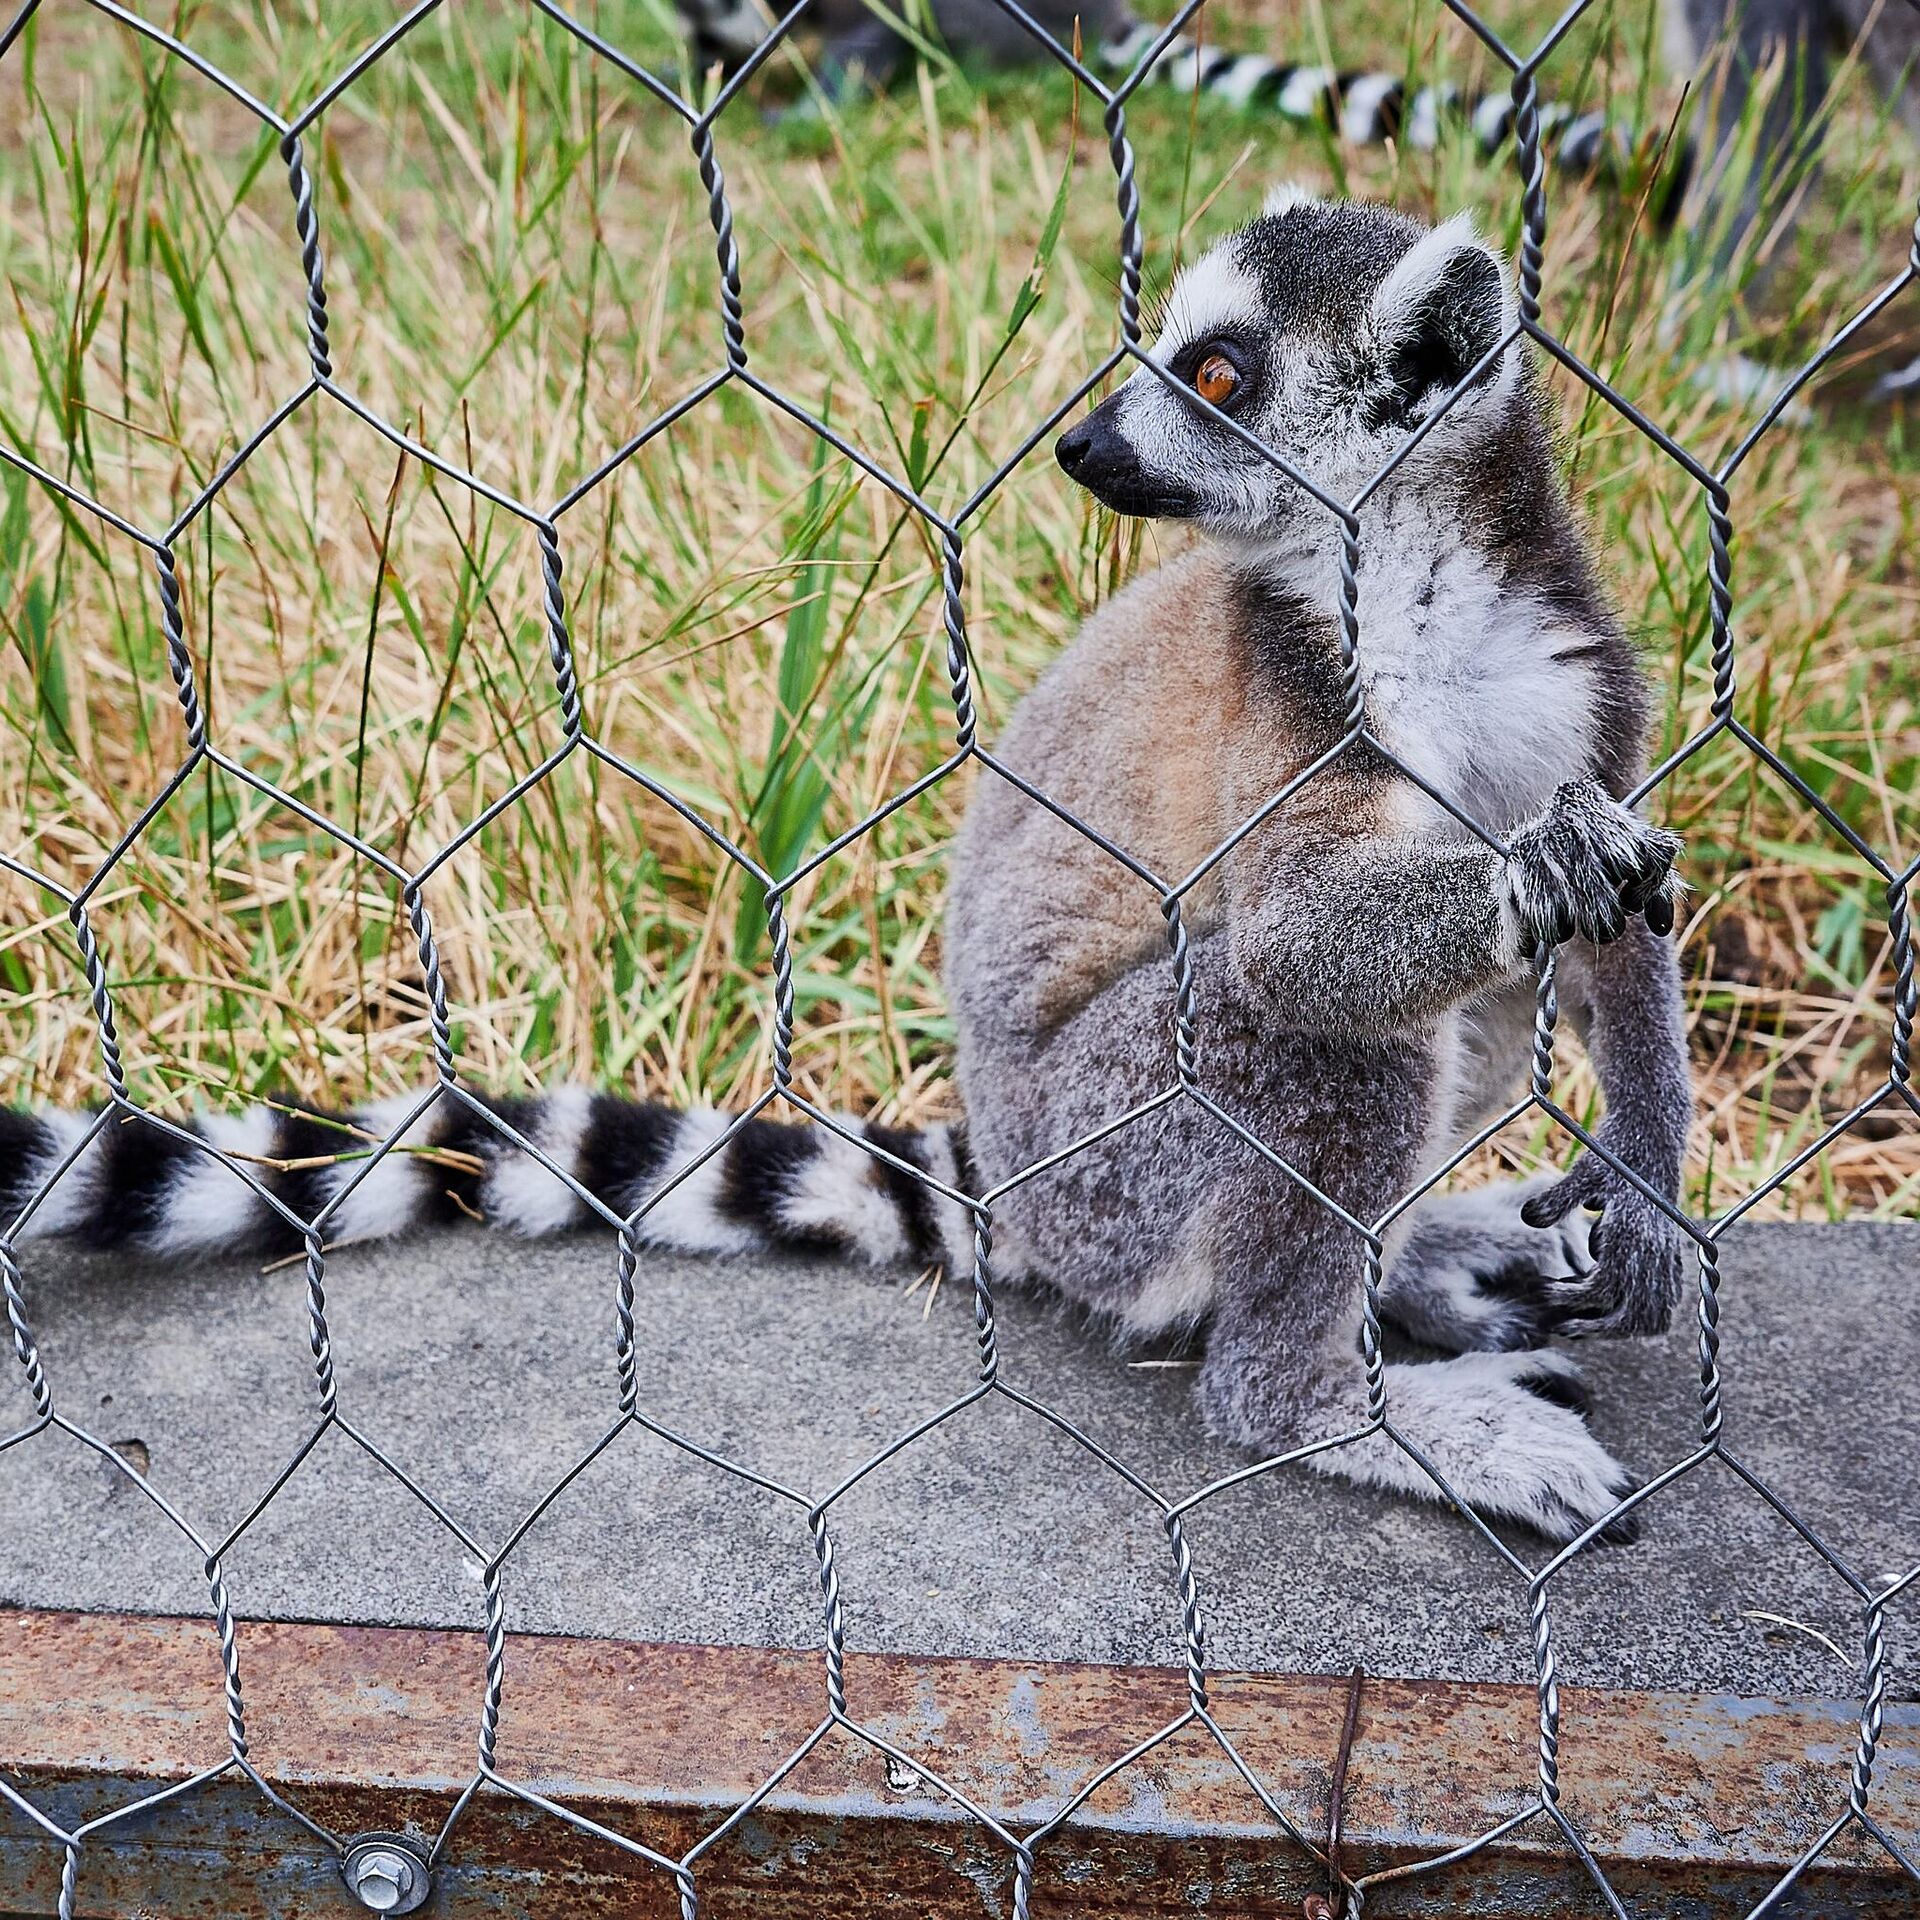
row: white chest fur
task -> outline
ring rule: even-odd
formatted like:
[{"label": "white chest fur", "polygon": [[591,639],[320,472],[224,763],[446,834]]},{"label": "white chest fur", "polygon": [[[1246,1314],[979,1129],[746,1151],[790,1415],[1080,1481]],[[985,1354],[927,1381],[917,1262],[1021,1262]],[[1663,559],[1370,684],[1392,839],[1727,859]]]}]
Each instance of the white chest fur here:
[{"label": "white chest fur", "polygon": [[[1414,501],[1383,502],[1363,517],[1358,601],[1360,674],[1369,727],[1389,750],[1431,787],[1493,832],[1502,833],[1539,810],[1558,784],[1588,769],[1594,742],[1593,677],[1584,662],[1558,658],[1582,639],[1533,594],[1505,586],[1485,558],[1449,524],[1439,524]],[[1330,613],[1338,611],[1338,572],[1335,554],[1323,550],[1282,567],[1290,582]],[[1422,801],[1422,824],[1444,827],[1450,816],[1435,803]]]}]

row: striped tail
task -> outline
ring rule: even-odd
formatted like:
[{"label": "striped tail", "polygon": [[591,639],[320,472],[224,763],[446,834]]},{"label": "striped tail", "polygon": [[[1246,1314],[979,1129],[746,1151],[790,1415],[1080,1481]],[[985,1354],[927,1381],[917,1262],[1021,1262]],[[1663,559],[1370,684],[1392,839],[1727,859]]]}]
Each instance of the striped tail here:
[{"label": "striped tail", "polygon": [[[1516,109],[1509,93],[1467,94],[1448,84],[1411,89],[1403,79],[1382,71],[1343,71],[1203,46],[1181,34],[1170,41],[1149,70],[1147,83],[1206,93],[1246,109],[1265,108],[1292,122],[1328,128],[1355,145],[1381,145],[1396,139],[1414,150],[1432,150],[1451,130],[1465,130],[1487,157],[1498,153],[1512,136]],[[1540,132],[1556,167],[1573,176],[1616,182],[1640,177],[1660,159],[1661,134],[1637,134],[1600,112],[1579,113],[1560,103],[1544,100],[1538,108]],[[1690,144],[1676,143],[1676,151],[1662,166],[1651,209],[1662,227],[1672,224],[1690,179],[1694,156]],[[1128,74],[1154,43],[1159,29],[1138,23],[1100,47],[1097,60],[1110,73]]]},{"label": "striped tail", "polygon": [[658,1247],[724,1254],[771,1246],[837,1253],[880,1265],[972,1264],[972,1216],[906,1169],[965,1192],[971,1173],[960,1123],[913,1131],[843,1120],[849,1139],[820,1124],[748,1120],[565,1088],[538,1097],[485,1101],[486,1116],[444,1095],[372,1166],[373,1149],[405,1123],[418,1099],[383,1102],[343,1115],[286,1103],[200,1118],[175,1131],[140,1118],[86,1114],[0,1110],[0,1234],[38,1197],[22,1237],[63,1236],[166,1256],[301,1248],[305,1236],[207,1147],[238,1161],[295,1218],[321,1225],[328,1245],[388,1237],[424,1225],[468,1219],[530,1237],[585,1225],[597,1217],[571,1188],[489,1122],[493,1115],[622,1218],[653,1201],[637,1224],[642,1242]]}]

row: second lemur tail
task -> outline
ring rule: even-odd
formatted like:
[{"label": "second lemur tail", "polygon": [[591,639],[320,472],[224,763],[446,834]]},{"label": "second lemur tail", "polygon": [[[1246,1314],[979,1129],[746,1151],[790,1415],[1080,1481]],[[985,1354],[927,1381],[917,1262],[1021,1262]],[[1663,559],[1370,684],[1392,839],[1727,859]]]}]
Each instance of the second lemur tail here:
[{"label": "second lemur tail", "polygon": [[[1185,34],[1174,37],[1155,61],[1147,82],[1217,97],[1247,109],[1266,108],[1291,121],[1330,128],[1355,145],[1382,145],[1394,139],[1415,150],[1432,150],[1449,127],[1467,130],[1485,156],[1500,152],[1514,133],[1515,103],[1508,92],[1469,94],[1449,85],[1413,87],[1385,70],[1343,71],[1204,46]],[[1632,177],[1659,159],[1661,133],[1636,133],[1600,112],[1578,113],[1561,103],[1542,100],[1538,109],[1540,132],[1555,166],[1573,176],[1611,181]],[[1664,162],[1649,206],[1663,228],[1675,218],[1693,168],[1692,146],[1677,142],[1674,154]],[[1128,74],[1153,44],[1160,29],[1138,21],[1099,47],[1098,62],[1111,73]]]},{"label": "second lemur tail", "polygon": [[[471,1219],[520,1235],[544,1235],[587,1224],[596,1216],[569,1186],[458,1099],[443,1095],[375,1165],[367,1162],[419,1102],[409,1098],[333,1115],[288,1102],[198,1118],[176,1133],[139,1117],[111,1116],[90,1140],[98,1114],[0,1110],[0,1234],[38,1197],[22,1237],[59,1236],[164,1255],[300,1249],[305,1237],[206,1146],[236,1161],[296,1218],[321,1222],[327,1245],[389,1237],[429,1223]],[[752,1119],[736,1126],[726,1115],[565,1088],[540,1096],[484,1102],[487,1109],[623,1219],[653,1199],[637,1230],[646,1245],[723,1254],[770,1246],[836,1252],[880,1265],[971,1264],[972,1215],[903,1169],[917,1169],[950,1189],[967,1192],[971,1171],[959,1122],[913,1131],[844,1119],[847,1132],[891,1157],[884,1160],[823,1125]]]}]

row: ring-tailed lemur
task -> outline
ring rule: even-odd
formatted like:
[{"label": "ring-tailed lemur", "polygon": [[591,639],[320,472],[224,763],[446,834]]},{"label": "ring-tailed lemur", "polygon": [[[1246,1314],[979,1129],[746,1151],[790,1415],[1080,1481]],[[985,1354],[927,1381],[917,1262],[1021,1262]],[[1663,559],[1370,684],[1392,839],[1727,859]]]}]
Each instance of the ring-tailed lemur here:
[{"label": "ring-tailed lemur", "polygon": [[[1204,93],[1241,108],[1266,110],[1292,122],[1329,127],[1355,145],[1379,145],[1393,139],[1419,151],[1435,148],[1449,130],[1465,130],[1489,156],[1504,147],[1514,128],[1515,103],[1507,90],[1472,95],[1447,84],[1412,87],[1391,73],[1287,63],[1265,54],[1223,51],[1182,33],[1170,39],[1147,75],[1148,83]],[[909,46],[886,17],[862,0],[819,0],[806,19],[825,39],[816,67],[825,92],[836,98],[858,83],[884,84],[898,68]],[[1064,46],[1083,35],[1094,67],[1116,76],[1129,74],[1162,31],[1133,17],[1123,0],[1033,0],[1024,11]],[[1580,113],[1548,100],[1539,109],[1541,130],[1556,166],[1575,176],[1606,178],[1657,158],[1657,140],[1638,139],[1601,112]],[[1044,53],[1040,41],[993,0],[930,0],[931,22],[949,48],[1002,65],[1033,61]],[[751,55],[771,30],[774,17],[756,0],[676,0],[697,63],[731,70]],[[1656,221],[1668,221],[1685,188],[1690,156],[1682,147],[1660,171],[1653,210]]]},{"label": "ring-tailed lemur", "polygon": [[[999,753],[1023,777],[1162,875],[1187,874],[1346,732],[1334,523],[1188,396],[1194,391],[1344,498],[1420,430],[1426,433],[1359,516],[1360,687],[1369,732],[1418,778],[1359,742],[1248,833],[1185,896],[1201,1090],[1286,1163],[1282,1170],[1192,1099],[1171,1100],[1006,1192],[993,1209],[995,1260],[1136,1333],[1209,1322],[1199,1397],[1219,1434],[1270,1451],[1364,1425],[1361,1237],[1300,1181],[1364,1222],[1383,1218],[1526,1074],[1537,950],[1560,942],[1560,993],[1584,1030],[1608,1104],[1598,1138],[1658,1194],[1676,1195],[1691,1106],[1671,930],[1676,842],[1619,803],[1642,763],[1643,687],[1565,502],[1526,349],[1506,341],[1514,310],[1501,265],[1460,220],[1430,231],[1386,209],[1281,197],[1178,278],[1151,361],[1058,444],[1066,471],[1116,511],[1192,522],[1210,538],[1103,606],[1017,710]],[[652,1244],[720,1253],[771,1243],[972,1269],[974,1217],[902,1168],[976,1195],[1092,1136],[1175,1081],[1174,978],[1160,913],[1093,842],[998,777],[982,771],[955,849],[945,953],[966,1122],[917,1132],[791,1125],[682,1112],[571,1088],[492,1110],[622,1216]],[[1542,1344],[1555,1328],[1630,1334],[1665,1325],[1679,1287],[1683,1239],[1634,1184],[1589,1153],[1566,1176],[1430,1200],[1389,1233],[1383,1310],[1452,1358],[1389,1368],[1391,1417],[1468,1502],[1561,1539],[1605,1518],[1633,1483],[1585,1426],[1574,1369]],[[347,1242],[477,1213],[512,1232],[546,1234],[590,1219],[574,1192],[456,1100],[443,1096],[383,1160],[365,1163],[412,1109],[403,1102],[341,1118],[271,1107],[197,1122],[193,1132],[248,1167],[295,1214]],[[0,1229],[64,1166],[27,1228],[181,1256],[298,1237],[215,1157],[139,1118],[117,1117],[83,1150],[90,1118],[39,1111],[0,1123]],[[1434,1487],[1410,1456],[1380,1436],[1313,1456],[1322,1470],[1428,1497]],[[1429,787],[1505,838],[1504,857],[1464,829]]]}]

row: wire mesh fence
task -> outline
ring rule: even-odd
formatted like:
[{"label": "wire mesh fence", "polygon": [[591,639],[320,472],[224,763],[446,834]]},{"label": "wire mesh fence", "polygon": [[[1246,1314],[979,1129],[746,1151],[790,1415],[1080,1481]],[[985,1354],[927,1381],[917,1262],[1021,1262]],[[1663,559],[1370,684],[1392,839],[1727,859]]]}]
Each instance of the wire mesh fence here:
[{"label": "wire mesh fence", "polygon": [[[189,1543],[203,1565],[224,1685],[228,1755],[208,1771],[70,1828],[1,1777],[0,1794],[61,1855],[60,1920],[71,1920],[92,1842],[224,1776],[240,1775],[344,1869],[369,1906],[404,1911],[418,1891],[407,1855],[356,1846],[268,1780],[250,1756],[243,1664],[225,1568],[234,1549],[330,1432],[362,1450],[483,1569],[486,1654],[472,1775],[422,1856],[429,1871],[452,1856],[474,1795],[497,1790],[624,1853],[671,1884],[686,1920],[701,1912],[701,1864],[829,1737],[851,1737],[962,1810],[1003,1848],[1009,1911],[1026,1920],[1049,1844],[1109,1782],[1166,1742],[1197,1729],[1216,1742],[1287,1843],[1331,1870],[1349,1916],[1384,1882],[1440,1870],[1534,1823],[1557,1830],[1613,1913],[1627,1912],[1562,1799],[1554,1581],[1611,1523],[1716,1460],[1773,1508],[1846,1585],[1858,1610],[1860,1715],[1843,1810],[1753,1911],[1770,1911],[1849,1828],[1869,1837],[1920,1885],[1920,1864],[1874,1817],[1874,1777],[1885,1703],[1888,1613],[1920,1577],[1869,1578],[1723,1437],[1719,1257],[1726,1232],[1860,1123],[1887,1108],[1920,1111],[1910,1080],[1915,988],[1909,898],[1917,867],[1877,848],[1743,718],[1734,626],[1734,478],[1811,379],[1920,278],[1920,226],[1901,270],[1766,403],[1728,454],[1705,462],[1587,364],[1543,320],[1549,161],[1541,76],[1589,2],[1577,0],[1535,46],[1518,48],[1461,0],[1447,8],[1508,75],[1520,231],[1517,318],[1494,356],[1522,341],[1572,375],[1683,474],[1708,529],[1713,695],[1710,721],[1652,769],[1632,797],[1646,801],[1710,742],[1737,742],[1877,875],[1893,957],[1890,1060],[1883,1080],[1763,1182],[1717,1212],[1691,1219],[1622,1163],[1556,1092],[1557,992],[1551,956],[1540,967],[1531,1082],[1524,1098],[1377,1219],[1356,1219],[1319,1194],[1358,1236],[1367,1420],[1361,1428],[1249,1464],[1181,1498],[1160,1490],[1005,1369],[996,1331],[995,1211],[1012,1191],[1168,1104],[1191,1101],[1290,1178],[1305,1179],[1215,1100],[1206,1083],[1207,1018],[1190,959],[1189,897],[1223,857],[1348,752],[1371,751],[1418,780],[1370,726],[1359,678],[1368,633],[1358,549],[1368,503],[1415,448],[1416,435],[1352,498],[1332,497],[1270,447],[1257,448],[1338,529],[1340,653],[1348,718],[1339,746],[1295,775],[1188,876],[1165,877],[1025,778],[981,739],[968,637],[967,544],[982,513],[1018,468],[1111,376],[1138,367],[1171,382],[1143,337],[1143,198],[1126,113],[1139,88],[1177,62],[1197,76],[1195,0],[1135,46],[1122,73],[1050,33],[1014,0],[995,1],[1100,106],[1113,178],[1116,342],[956,507],[941,510],[916,485],[758,371],[742,283],[758,266],[737,238],[723,161],[728,111],[807,18],[803,0],[714,88],[650,67],[551,0],[534,5],[678,123],[711,221],[710,369],[556,498],[518,499],[394,423],[335,371],[327,261],[330,210],[304,144],[319,118],[439,7],[422,0],[301,104],[270,106],[187,42],[113,0],[88,3],[231,97],[277,141],[301,275],[284,289],[288,322],[304,328],[307,375],[163,526],[127,518],[17,449],[0,443],[0,460],[146,556],[178,715],[178,768],[81,885],[67,886],[8,852],[0,866],[57,903],[77,944],[98,1036],[105,1103],[0,1242],[0,1287],[33,1414],[0,1448],[27,1447],[58,1431],[101,1457]],[[568,588],[568,517],[652,442],[726,389],[794,422],[916,517],[938,557],[952,746],[938,763],[819,849],[773,871],[656,773],[595,735],[581,701]],[[1021,789],[1153,892],[1165,924],[1171,1075],[1131,1110],[983,1193],[945,1184],[824,1108],[797,1085],[790,904],[797,888],[901,808],[970,767]],[[427,857],[406,863],[229,751],[208,719],[200,685],[211,635],[191,632],[181,580],[181,550],[249,460],[306,409],[340,408],[405,456],[523,523],[539,550],[541,624],[558,716],[558,742]],[[1204,1577],[1188,1545],[1188,1518],[1216,1495],[1321,1451],[1382,1438],[1415,1457],[1526,1592],[1538,1699],[1537,1792],[1506,1821],[1443,1857],[1348,1879],[1246,1762],[1210,1708]],[[886,1462],[989,1395],[1056,1429],[1158,1513],[1185,1656],[1185,1712],[1081,1781],[1040,1826],[1017,1831],[854,1714],[846,1690],[847,1623],[833,1533],[836,1505]],[[709,842],[755,890],[768,930],[771,1085],[669,1183],[622,1216],[480,1096],[460,1067],[431,897],[452,860],[568,761],[589,758]],[[1698,1256],[1699,1444],[1561,1550],[1530,1564],[1456,1496],[1396,1421],[1379,1315],[1384,1252],[1392,1225],[1497,1131],[1529,1113],[1544,1116],[1668,1214]],[[821,1718],[801,1743],[687,1852],[673,1856],[546,1797],[496,1764],[507,1677],[505,1593],[529,1529],[622,1432],[637,1427],[787,1504],[816,1554],[824,1630]],[[145,1105],[130,1088],[117,1021],[114,962],[94,923],[100,893],[166,806],[207,766],[254,790],[385,877],[405,904],[428,1012],[436,1075],[312,1217],[296,1213],[255,1164]],[[645,1219],[753,1118],[781,1109],[805,1118],[972,1219],[977,1379],[830,1488],[789,1487],[676,1430],[650,1402],[637,1306],[645,1285]],[[500,1540],[481,1539],[384,1448],[336,1377],[327,1301],[329,1237],[356,1191],[432,1109],[456,1106],[567,1187],[615,1241],[608,1428]],[[68,1407],[34,1343],[32,1254],[16,1246],[55,1186],[110,1126],[148,1126],[242,1182],[301,1244],[313,1393],[310,1430],[272,1483],[226,1533],[205,1530]],[[37,13],[71,0],[28,0],[0,35],[4,61]],[[1438,793],[1467,829],[1504,854],[1499,837]]]}]

